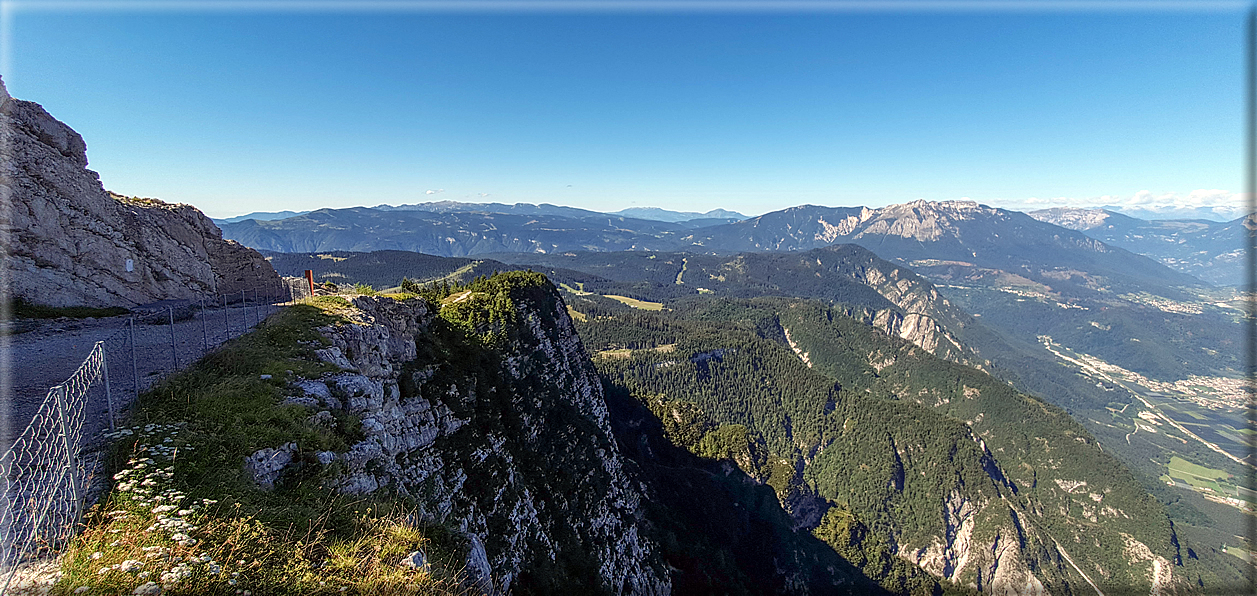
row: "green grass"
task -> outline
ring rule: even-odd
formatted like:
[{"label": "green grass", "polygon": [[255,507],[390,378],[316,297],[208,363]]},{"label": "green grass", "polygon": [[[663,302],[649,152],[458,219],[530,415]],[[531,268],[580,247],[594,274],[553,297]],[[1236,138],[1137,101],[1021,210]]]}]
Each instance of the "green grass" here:
[{"label": "green grass", "polygon": [[634,308],[652,311],[660,311],[663,307],[663,303],[643,301],[624,296],[607,294],[603,296],[615,300]]},{"label": "green grass", "polygon": [[1223,483],[1230,475],[1222,470],[1204,467],[1187,461],[1178,456],[1173,456],[1167,466],[1168,474],[1177,480],[1183,481],[1198,489],[1209,489],[1220,495],[1227,496],[1235,495],[1235,491],[1224,488]]},{"label": "green grass", "polygon": [[[350,303],[339,297],[319,297],[274,315],[254,331],[235,340],[141,396],[133,408],[131,425],[116,434],[109,465],[116,480],[100,503],[87,513],[85,530],[74,540],[63,561],[64,576],[54,587],[53,594],[70,594],[85,585],[91,593],[127,593],[149,581],[166,584],[161,575],[181,574],[162,594],[237,594],[246,589],[256,594],[462,594],[461,568],[466,547],[454,532],[440,526],[415,523],[406,501],[386,495],[368,498],[339,495],[324,485],[336,472],[336,463],[324,468],[314,455],[323,450],[343,451],[361,439],[360,422],[350,414],[335,414],[334,425],[311,422],[312,409],[282,403],[288,382],[295,377],[315,377],[334,369],[316,359],[312,351],[326,344],[316,327],[341,323]],[[257,450],[290,442],[297,443],[297,452],[274,491],[256,487],[242,472],[243,458]],[[423,550],[434,564],[428,573],[398,566],[402,558],[413,550]],[[174,506],[170,511],[154,510],[156,504]],[[135,569],[114,568],[130,560]]]},{"label": "green grass", "polygon": [[79,319],[89,317],[100,318],[127,314],[130,310],[119,307],[98,308],[86,307],[53,307],[29,303],[18,297],[12,304],[12,311],[14,319],[50,319],[64,317]]},{"label": "green grass", "polygon": [[1203,480],[1224,480],[1229,477],[1229,474],[1222,470],[1210,468],[1191,463],[1178,456],[1173,456],[1167,467],[1173,477],[1175,471],[1179,471],[1188,476],[1199,478]]},{"label": "green grass", "polygon": [[1234,547],[1236,546],[1224,546],[1224,552],[1228,554],[1236,557],[1246,562],[1251,562],[1252,558],[1253,558],[1251,553],[1245,549]]}]

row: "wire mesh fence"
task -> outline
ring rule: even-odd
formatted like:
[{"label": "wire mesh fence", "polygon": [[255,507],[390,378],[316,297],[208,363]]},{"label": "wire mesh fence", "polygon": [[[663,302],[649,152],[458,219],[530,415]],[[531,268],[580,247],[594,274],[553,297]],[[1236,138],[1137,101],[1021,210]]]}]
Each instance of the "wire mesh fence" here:
[{"label": "wire mesh fence", "polygon": [[84,416],[92,387],[98,384],[107,369],[103,342],[98,342],[82,365],[64,383],[51,388],[34,418],[0,460],[0,468],[5,484],[4,499],[0,506],[0,552],[6,571],[3,590],[7,592],[16,564],[31,556],[57,549],[70,536],[77,521],[83,493],[89,472],[80,455]]},{"label": "wire mesh fence", "polygon": [[[102,433],[115,427],[128,404],[163,377],[187,366],[224,343],[251,330],[284,305],[311,297],[305,280],[288,278],[279,284],[238,293],[206,295],[191,300],[169,301],[137,309],[129,316],[98,321],[94,326],[77,331],[91,347],[85,358],[72,354],[53,354],[32,350],[27,364],[15,349],[15,398],[12,418],[22,430],[11,437],[0,437],[0,481],[5,486],[0,502],[0,595],[8,594],[15,574],[23,564],[55,554],[74,533],[88,493],[103,468]],[[56,356],[67,364],[58,368]]]}]

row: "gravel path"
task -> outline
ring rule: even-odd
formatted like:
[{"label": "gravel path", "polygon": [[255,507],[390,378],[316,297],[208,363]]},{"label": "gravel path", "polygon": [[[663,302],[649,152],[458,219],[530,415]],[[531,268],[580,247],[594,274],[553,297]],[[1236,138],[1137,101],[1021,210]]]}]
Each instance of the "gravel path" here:
[{"label": "gravel path", "polygon": [[[61,383],[77,369],[98,341],[103,341],[109,370],[110,387],[115,407],[121,410],[136,396],[136,377],[141,392],[170,372],[184,368],[230,337],[237,337],[280,307],[256,306],[205,309],[204,317],[197,306],[189,313],[186,306],[175,304],[173,308],[178,319],[181,306],[188,318],[175,321],[173,343],[176,349],[172,350],[172,326],[156,322],[167,317],[164,307],[150,308],[151,315],[134,317],[134,371],[132,367],[131,330],[128,325],[129,316],[81,320],[59,320],[42,322],[33,330],[10,336],[6,355],[10,360],[11,376],[3,424],[0,428],[0,446],[6,447],[27,425],[38,410],[50,387]],[[89,442],[108,426],[108,406],[103,386],[92,388],[84,421],[83,437]]]}]

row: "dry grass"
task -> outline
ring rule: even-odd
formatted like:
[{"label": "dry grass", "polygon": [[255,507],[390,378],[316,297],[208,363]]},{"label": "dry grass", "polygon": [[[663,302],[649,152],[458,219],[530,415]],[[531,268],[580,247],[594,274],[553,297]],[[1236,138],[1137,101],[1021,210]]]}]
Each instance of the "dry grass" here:
[{"label": "dry grass", "polygon": [[605,297],[618,301],[631,307],[651,311],[660,311],[663,307],[663,303],[643,301],[624,296],[616,295],[605,295]]}]

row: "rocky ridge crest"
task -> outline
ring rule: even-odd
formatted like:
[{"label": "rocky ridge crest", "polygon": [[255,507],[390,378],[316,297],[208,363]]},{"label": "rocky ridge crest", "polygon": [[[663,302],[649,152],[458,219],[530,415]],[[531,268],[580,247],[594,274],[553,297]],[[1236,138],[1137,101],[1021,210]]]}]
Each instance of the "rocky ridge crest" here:
[{"label": "rocky ridge crest", "polygon": [[[650,541],[639,533],[641,494],[624,469],[624,460],[612,437],[608,412],[598,377],[556,292],[551,288],[537,301],[518,300],[518,336],[475,366],[494,365],[479,374],[434,357],[435,330],[444,323],[425,301],[366,297],[354,298],[354,322],[320,329],[332,344],[317,353],[344,372],[293,383],[291,402],[308,406],[330,421],[334,410],[359,417],[365,438],[343,453],[323,452],[315,455],[321,464],[339,466],[342,471],[331,481],[336,490],[353,495],[389,490],[418,502],[422,518],[455,528],[469,540],[468,570],[481,587],[492,593],[508,593],[522,581],[538,590],[537,570],[570,559],[588,559],[603,584],[617,594],[669,594],[671,585]],[[294,444],[259,451],[245,463],[259,485],[274,481],[296,457]]]}]

